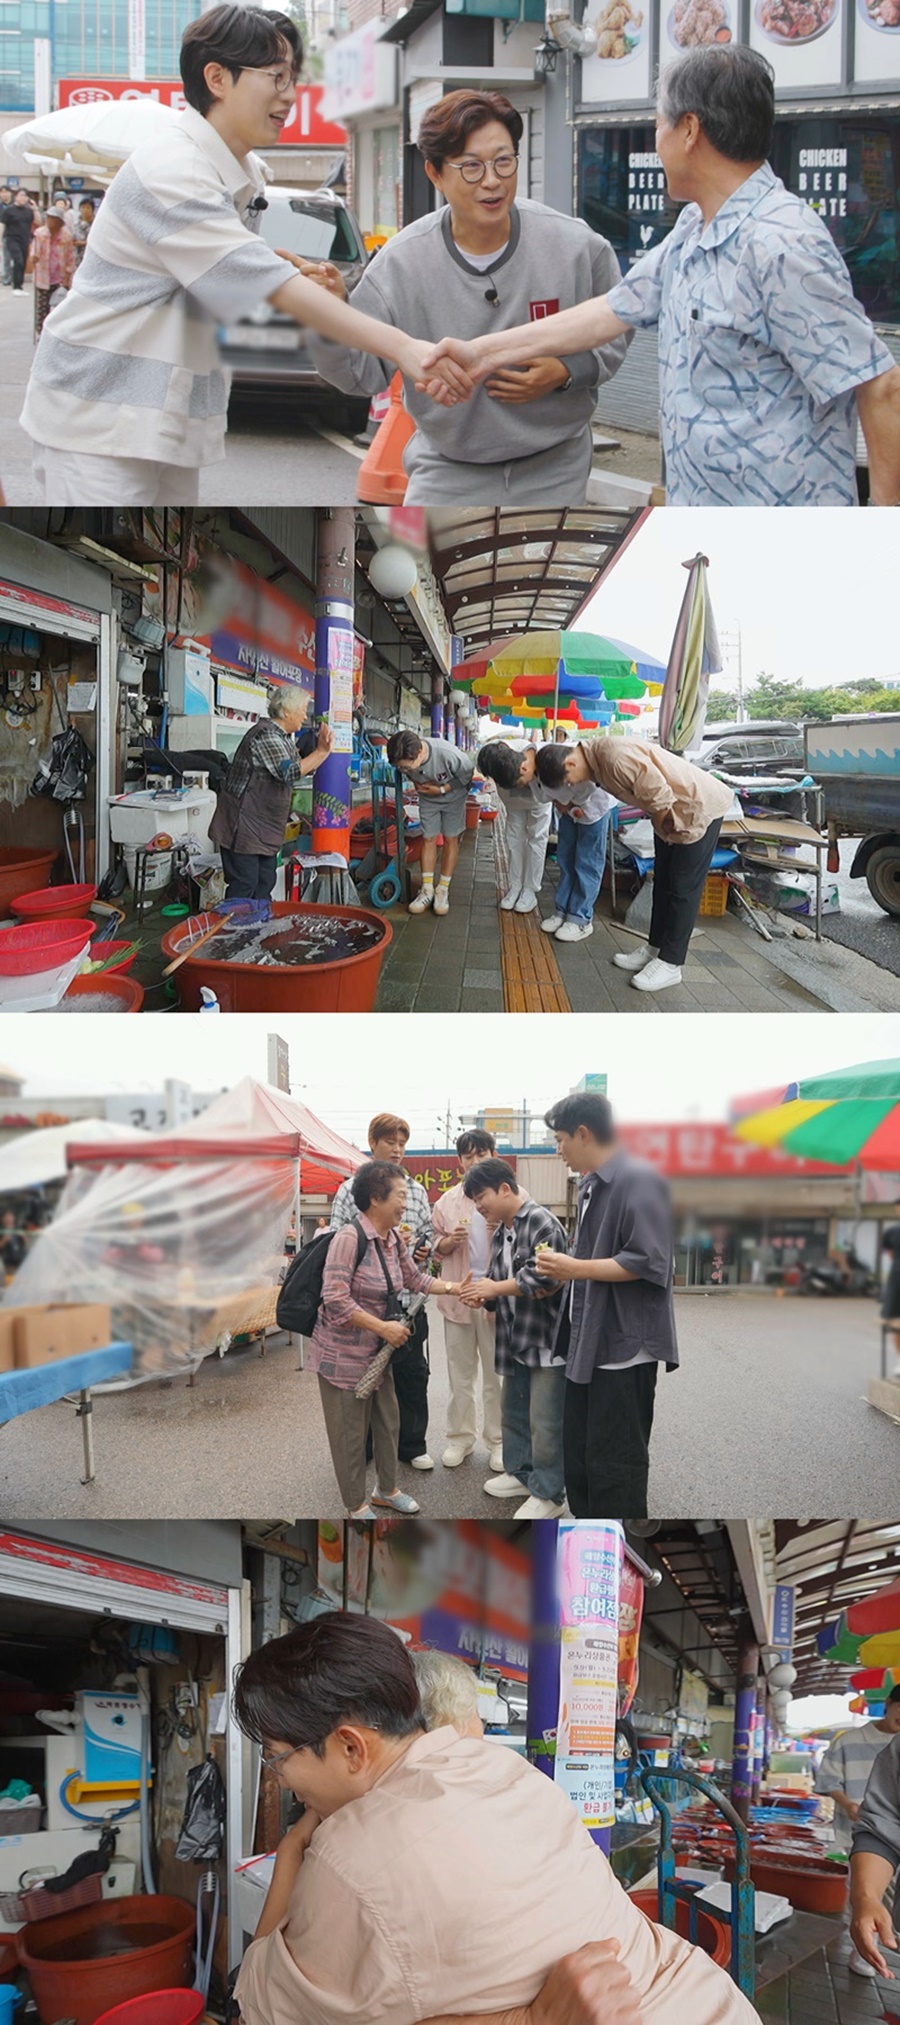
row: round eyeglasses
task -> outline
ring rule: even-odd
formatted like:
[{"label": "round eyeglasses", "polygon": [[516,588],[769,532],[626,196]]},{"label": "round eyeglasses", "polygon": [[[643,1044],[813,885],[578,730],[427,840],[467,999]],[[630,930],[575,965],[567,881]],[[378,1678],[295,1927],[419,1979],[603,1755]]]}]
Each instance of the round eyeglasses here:
[{"label": "round eyeglasses", "polygon": [[298,74],[285,66],[278,69],[270,69],[266,67],[245,66],[256,74],[266,76],[270,78],[276,91],[280,94],[286,94],[296,87],[298,80]]},{"label": "round eyeglasses", "polygon": [[490,162],[475,158],[465,158],[461,160],[448,162],[446,166],[457,170],[465,182],[472,184],[480,183],[484,178],[488,168],[492,168],[495,174],[503,180],[508,180],[517,172],[518,156],[515,152],[501,153]]},{"label": "round eyeglasses", "polygon": [[261,1764],[273,1772],[277,1772],[281,1765],[294,1755],[299,1747],[293,1747],[287,1751],[276,1754],[261,1753]]}]

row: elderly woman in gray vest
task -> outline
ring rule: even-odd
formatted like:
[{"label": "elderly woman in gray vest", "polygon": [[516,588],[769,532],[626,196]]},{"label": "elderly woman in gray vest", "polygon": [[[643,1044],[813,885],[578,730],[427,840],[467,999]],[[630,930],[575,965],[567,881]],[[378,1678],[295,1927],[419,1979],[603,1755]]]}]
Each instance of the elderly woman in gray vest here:
[{"label": "elderly woman in gray vest", "polygon": [[269,898],[274,890],[278,858],[289,816],[292,790],[300,778],[317,770],[332,750],[332,729],[323,721],[317,736],[310,730],[297,742],[294,734],[303,732],[311,699],[308,691],[293,685],[275,691],[269,699],[268,714],[246,733],[236,751],[210,827],[210,839],[220,850],[228,898]]}]

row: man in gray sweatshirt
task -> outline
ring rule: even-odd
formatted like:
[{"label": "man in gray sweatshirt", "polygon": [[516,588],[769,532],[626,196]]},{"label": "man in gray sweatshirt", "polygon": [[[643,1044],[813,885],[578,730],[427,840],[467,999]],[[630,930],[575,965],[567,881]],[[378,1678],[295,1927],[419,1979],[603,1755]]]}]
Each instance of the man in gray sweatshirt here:
[{"label": "man in gray sweatshirt", "polygon": [[[460,90],[448,94],[424,116],[417,136],[429,179],[444,201],[437,210],[407,226],[380,251],[353,293],[353,306],[421,338],[437,341],[449,330],[469,338],[545,317],[604,292],[620,278],[613,247],[581,221],[515,195],[522,117],[501,93]],[[526,369],[500,370],[464,404],[441,408],[405,378],[405,401],[417,429],[405,453],[408,504],[576,506],[583,503],[591,467],[591,426],[597,388],[619,370],[631,333],[594,350],[539,359]],[[394,365],[308,333],[310,350],[321,375],[347,393],[375,395],[389,387]],[[302,273],[342,297],[345,286],[335,265],[293,259]]]}]

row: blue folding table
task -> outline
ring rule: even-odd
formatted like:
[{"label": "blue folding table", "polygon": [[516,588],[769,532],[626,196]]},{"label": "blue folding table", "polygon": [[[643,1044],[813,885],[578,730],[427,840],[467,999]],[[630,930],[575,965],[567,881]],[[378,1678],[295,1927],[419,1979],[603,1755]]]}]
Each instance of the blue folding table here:
[{"label": "blue folding table", "polygon": [[92,1386],[131,1370],[133,1351],[131,1344],[116,1342],[102,1349],[92,1350],[35,1367],[0,1373],[0,1426],[29,1411],[76,1393],[80,1396],[76,1414],[82,1423],[85,1474],[81,1481],[86,1484],[95,1480],[92,1410]]}]

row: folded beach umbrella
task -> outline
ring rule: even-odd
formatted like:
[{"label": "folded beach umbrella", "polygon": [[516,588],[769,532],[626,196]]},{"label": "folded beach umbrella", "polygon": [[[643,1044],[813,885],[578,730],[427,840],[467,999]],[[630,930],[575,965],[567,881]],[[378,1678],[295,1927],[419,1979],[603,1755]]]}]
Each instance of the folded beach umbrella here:
[{"label": "folded beach umbrella", "polygon": [[863,1064],[790,1084],[783,1101],[741,1119],[733,1128],[736,1137],[758,1145],[777,1147],[803,1158],[844,1166],[856,1163],[866,1171],[900,1172],[900,1059]]},{"label": "folded beach umbrella", "polygon": [[699,741],[706,715],[708,688],[711,674],[721,671],[722,661],[707,581],[708,558],[698,553],[685,567],[689,576],[672,644],[660,707],[658,736],[660,745],[675,753],[684,753]]}]

